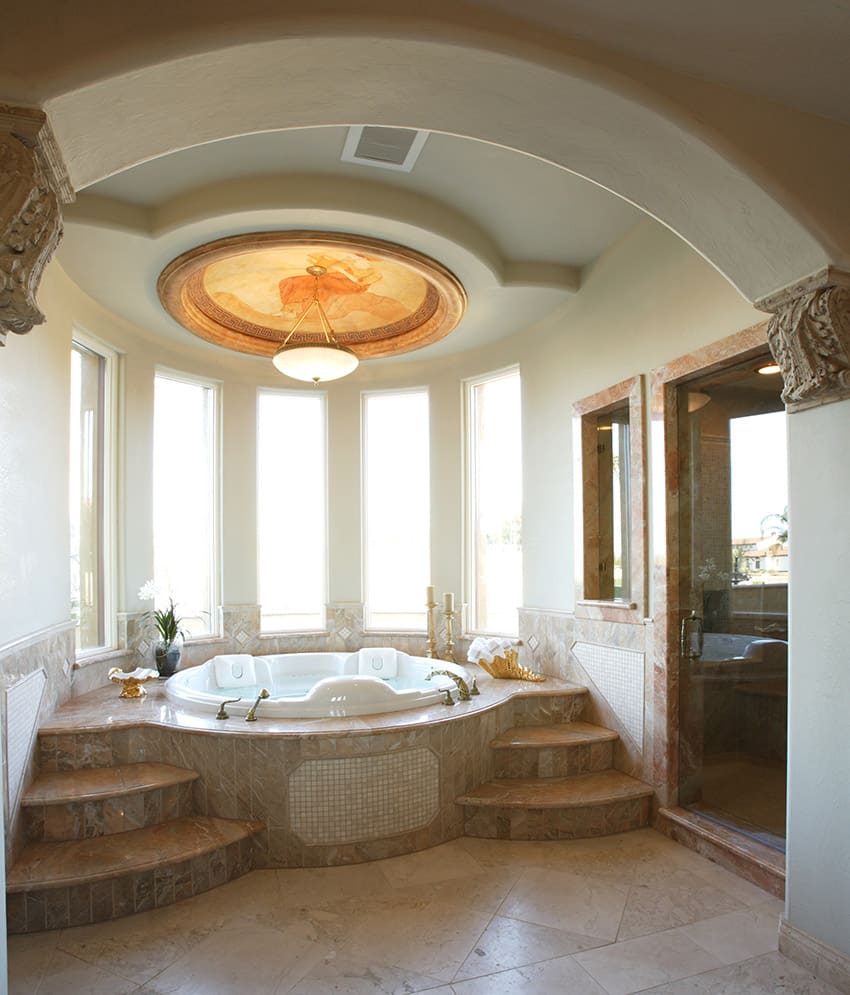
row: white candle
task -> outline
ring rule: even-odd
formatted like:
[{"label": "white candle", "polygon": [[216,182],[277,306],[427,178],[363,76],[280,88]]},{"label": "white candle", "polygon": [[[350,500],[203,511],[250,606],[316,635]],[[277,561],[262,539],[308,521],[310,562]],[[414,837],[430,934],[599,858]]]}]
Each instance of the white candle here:
[{"label": "white candle", "polygon": [[434,586],[428,586],[426,589],[426,604],[430,605],[435,603],[434,590]]},{"label": "white candle", "polygon": [[454,612],[454,592],[448,592],[444,594],[444,606],[446,612]]}]

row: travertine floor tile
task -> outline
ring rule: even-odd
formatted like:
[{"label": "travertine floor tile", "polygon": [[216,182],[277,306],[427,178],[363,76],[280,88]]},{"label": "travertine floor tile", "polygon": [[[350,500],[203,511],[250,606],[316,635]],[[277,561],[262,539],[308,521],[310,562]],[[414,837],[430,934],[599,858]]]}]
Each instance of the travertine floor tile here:
[{"label": "travertine floor tile", "polygon": [[453,901],[426,901],[408,905],[406,915],[388,914],[382,910],[343,924],[343,934],[338,942],[340,953],[356,959],[394,964],[411,972],[435,977],[444,983],[450,981],[489,923],[492,912],[478,912],[467,905],[460,895]]},{"label": "travertine floor tile", "polygon": [[291,991],[292,995],[411,995],[416,992],[439,990],[450,992],[438,979],[418,974],[396,967],[339,955],[334,951],[323,958]]},{"label": "travertine floor tile", "polygon": [[644,995],[719,995],[821,995],[841,995],[834,988],[822,982],[778,953],[772,953],[734,965],[715,970],[669,984],[665,984],[648,990]]},{"label": "travertine floor tile", "polygon": [[381,861],[381,872],[393,886],[401,887],[435,883],[441,881],[466,878],[471,874],[480,874],[485,869],[459,841],[453,841],[430,849]]},{"label": "travertine floor tile", "polygon": [[136,984],[60,951],[56,951],[45,971],[37,989],[31,988],[26,990],[30,993],[37,991],[41,995],[120,995],[136,991]]},{"label": "travertine floor tile", "polygon": [[59,934],[47,932],[13,936],[8,937],[8,981],[10,995],[29,995],[37,990],[38,986],[54,955]]},{"label": "travertine floor tile", "polygon": [[624,940],[695,922],[707,918],[744,909],[744,905],[728,893],[715,887],[698,876],[674,865],[633,881],[630,889],[617,939]]},{"label": "travertine floor tile", "polygon": [[158,995],[244,995],[248,992],[265,993],[288,992],[330,951],[315,941],[291,935],[287,930],[281,931],[255,924],[226,927],[209,936],[150,981],[141,991]]},{"label": "travertine floor tile", "polygon": [[452,987],[456,995],[568,995],[606,995],[605,989],[586,973],[572,957],[565,957],[467,981],[454,982]]},{"label": "travertine floor tile", "polygon": [[682,927],[682,931],[724,964],[731,964],[777,950],[779,917],[774,911],[759,907],[704,920]]},{"label": "travertine floor tile", "polygon": [[519,920],[496,916],[474,946],[472,951],[455,976],[456,981],[483,976],[560,957],[583,950],[594,948],[608,942],[599,938],[583,936]]},{"label": "travertine floor tile", "polygon": [[574,955],[576,961],[603,986],[610,995],[628,995],[658,984],[682,978],[720,966],[720,962],[680,930],[670,930]]},{"label": "travertine floor tile", "polygon": [[628,894],[628,887],[608,881],[550,870],[529,870],[524,872],[519,881],[498,911],[501,915],[604,940],[612,940],[616,937]]},{"label": "travertine floor tile", "polygon": [[[830,988],[776,952],[776,927],[783,903],[649,829],[604,839],[526,843],[464,839],[413,856],[344,867],[258,871],[182,903],[111,922],[10,938],[8,948],[11,995],[120,995],[132,991],[145,995],[303,995],[430,992],[441,995],[613,995],[649,990],[664,995],[834,995]],[[612,943],[619,929],[638,928],[641,917],[650,934]],[[688,924],[668,930],[664,924],[686,914]]]}]

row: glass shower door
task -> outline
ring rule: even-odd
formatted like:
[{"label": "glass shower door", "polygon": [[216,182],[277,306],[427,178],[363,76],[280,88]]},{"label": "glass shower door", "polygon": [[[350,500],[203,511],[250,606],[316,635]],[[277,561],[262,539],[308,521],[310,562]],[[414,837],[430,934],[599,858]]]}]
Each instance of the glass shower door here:
[{"label": "glass shower door", "polygon": [[678,387],[678,433],[680,468],[680,769],[679,803],[780,849],[784,847],[787,686],[787,596],[788,572],[787,475],[784,409],[779,396],[780,378],[757,373],[767,358],[712,373]]}]

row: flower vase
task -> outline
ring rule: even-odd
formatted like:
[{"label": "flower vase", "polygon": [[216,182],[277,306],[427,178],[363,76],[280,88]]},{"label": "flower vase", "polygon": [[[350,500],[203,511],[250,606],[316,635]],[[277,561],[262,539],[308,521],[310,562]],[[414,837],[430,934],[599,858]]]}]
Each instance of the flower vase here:
[{"label": "flower vase", "polygon": [[171,677],[179,668],[183,649],[183,638],[178,635],[174,640],[168,643],[160,640],[155,647],[155,653],[156,667],[160,677],[165,678]]}]

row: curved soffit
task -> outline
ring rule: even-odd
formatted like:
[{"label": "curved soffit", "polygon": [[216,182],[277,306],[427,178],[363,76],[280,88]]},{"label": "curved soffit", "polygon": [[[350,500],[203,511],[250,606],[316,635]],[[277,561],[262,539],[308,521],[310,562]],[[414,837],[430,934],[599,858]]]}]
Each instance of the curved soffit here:
[{"label": "curved soffit", "polygon": [[300,219],[299,227],[321,213],[335,212],[361,215],[393,227],[400,226],[452,243],[481,262],[500,285],[543,287],[569,292],[578,291],[582,267],[548,260],[515,259],[505,255],[489,232],[470,217],[435,199],[412,190],[397,189],[375,181],[324,176],[283,174],[278,176],[245,177],[200,187],[148,208],[84,192],[64,210],[67,223],[114,229],[156,240],[179,234],[186,229],[232,216],[285,212]]},{"label": "curved soffit", "polygon": [[[356,121],[463,135],[527,152],[586,177],[632,202],[674,230],[714,265],[749,299],[755,300],[833,261],[810,233],[742,171],[678,123],[598,82],[578,77],[578,68],[556,69],[480,49],[403,39],[300,38],[277,40],[201,54],[107,80],[49,101],[46,107],[76,187],[83,187],[141,161],[178,149],[239,134]],[[173,113],[177,93],[182,113]],[[321,85],[317,87],[317,66],[321,67]]]}]

